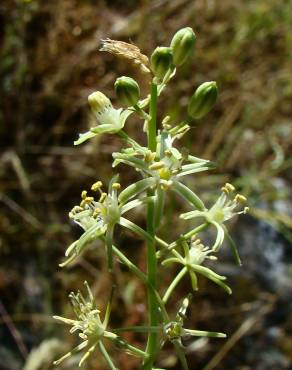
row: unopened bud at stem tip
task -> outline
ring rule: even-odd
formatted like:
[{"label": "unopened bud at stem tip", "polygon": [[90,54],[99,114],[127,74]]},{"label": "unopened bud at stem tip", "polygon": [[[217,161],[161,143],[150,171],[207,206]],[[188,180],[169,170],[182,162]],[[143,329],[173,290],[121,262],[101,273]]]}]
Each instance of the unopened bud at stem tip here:
[{"label": "unopened bud at stem tip", "polygon": [[194,32],[191,27],[187,27],[177,31],[172,40],[170,45],[173,51],[173,62],[175,66],[179,66],[185,63],[192,53],[195,45],[196,39],[196,37]]},{"label": "unopened bud at stem tip", "polygon": [[133,79],[129,77],[125,76],[122,76],[117,79],[115,83],[115,88],[116,94],[121,103],[127,106],[135,106],[137,103],[139,99],[140,95],[140,91],[138,83]]}]

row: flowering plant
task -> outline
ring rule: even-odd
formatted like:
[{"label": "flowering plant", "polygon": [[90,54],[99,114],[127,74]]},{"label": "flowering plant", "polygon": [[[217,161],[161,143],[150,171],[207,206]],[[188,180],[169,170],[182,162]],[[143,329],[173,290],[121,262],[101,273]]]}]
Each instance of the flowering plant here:
[{"label": "flowering plant", "polygon": [[[126,143],[126,147],[113,154],[113,167],[124,165],[133,167],[142,177],[122,190],[117,175],[110,181],[107,192],[103,191],[102,181],[95,182],[91,188],[93,195],[88,195],[87,191],[82,191],[80,203],[72,209],[69,215],[84,231],[80,238],[69,246],[65,253],[66,259],[60,266],[66,266],[81,255],[94,240],[99,240],[104,244],[108,270],[114,277],[116,261],[122,263],[145,284],[148,301],[148,323],[141,326],[122,328],[111,328],[110,315],[113,294],[109,299],[103,321],[101,313],[96,307],[94,298],[87,283],[87,299],[79,292],[69,296],[76,315],[76,320],[55,316],[55,318],[71,326],[71,333],[79,332],[82,343],[54,363],[58,364],[79,350],[84,352],[79,364],[81,366],[98,349],[111,370],[117,368],[103,343],[109,341],[115,346],[141,359],[141,369],[146,370],[154,369],[157,356],[167,340],[173,344],[183,370],[189,369],[182,340],[184,336],[203,336],[224,338],[226,334],[184,328],[184,321],[190,300],[190,295],[182,300],[182,304],[174,320],[171,320],[168,311],[168,301],[180,281],[189,274],[192,291],[198,290],[198,279],[201,274],[231,294],[231,289],[225,282],[226,278],[218,274],[205,264],[207,260],[216,260],[225,239],[229,242],[236,260],[240,264],[239,256],[235,245],[225,225],[229,219],[248,210],[245,197],[239,194],[232,198],[235,189],[229,182],[223,186],[221,195],[212,207],[208,208],[196,193],[182,182],[184,177],[208,170],[215,166],[210,161],[193,156],[176,144],[177,140],[187,133],[193,120],[200,119],[208,113],[215,103],[218,94],[216,82],[212,81],[201,84],[190,99],[185,120],[178,124],[172,123],[170,117],[165,117],[158,128],[157,111],[158,99],[169,82],[175,75],[176,69],[190,58],[197,39],[192,29],[188,27],[180,30],[175,34],[169,47],[157,47],[149,60],[135,45],[108,39],[104,40],[102,50],[124,58],[138,66],[142,73],[151,74],[151,83],[150,94],[144,99],[140,99],[140,88],[136,81],[126,76],[118,78],[115,83],[116,96],[125,108],[114,108],[109,98],[100,92],[94,92],[87,99],[97,121],[97,125],[91,128],[88,132],[81,134],[74,144],[79,145],[95,136],[105,134],[116,134]],[[203,223],[197,225],[183,233],[174,241],[166,241],[157,234],[164,214],[165,198],[172,192],[176,193],[193,209],[180,215],[180,219],[203,220]],[[147,271],[143,273],[114,243],[116,226],[127,228],[145,241],[147,250]],[[125,133],[124,128],[128,118],[132,113],[144,121],[144,130],[147,137],[147,148]],[[170,264],[176,264],[181,267],[164,293],[158,283],[158,272]],[[149,335],[145,349],[138,348],[125,341],[121,335],[123,331],[145,332]],[[142,205],[146,206],[146,226],[145,230],[127,218],[126,213]],[[205,246],[198,237],[202,231],[214,225],[218,233],[211,247]]]}]

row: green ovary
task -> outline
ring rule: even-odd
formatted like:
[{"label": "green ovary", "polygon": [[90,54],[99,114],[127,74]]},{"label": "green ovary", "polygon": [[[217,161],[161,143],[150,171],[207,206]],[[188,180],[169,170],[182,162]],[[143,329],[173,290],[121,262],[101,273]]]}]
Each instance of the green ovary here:
[{"label": "green ovary", "polygon": [[169,169],[167,168],[163,168],[159,170],[159,175],[161,179],[166,180],[170,180],[171,176],[171,173]]}]

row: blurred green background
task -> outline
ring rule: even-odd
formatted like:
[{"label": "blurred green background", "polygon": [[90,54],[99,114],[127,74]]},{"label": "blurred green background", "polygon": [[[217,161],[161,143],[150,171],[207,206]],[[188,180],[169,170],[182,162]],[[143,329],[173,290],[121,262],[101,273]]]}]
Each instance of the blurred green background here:
[{"label": "blurred green background", "polygon": [[[200,340],[186,343],[190,369],[273,370],[292,369],[292,248],[291,146],[292,142],[292,0],[286,0],[139,0],[101,1],[86,0],[2,0],[0,4],[0,130],[1,136],[0,159],[0,370],[37,370],[52,369],[51,361],[73,346],[76,339],[52,319],[53,314],[72,315],[67,298],[68,292],[81,287],[86,278],[94,289],[99,307],[104,306],[110,288],[102,249],[92,249],[72,267],[62,270],[58,266],[67,245],[80,235],[80,229],[69,222],[67,213],[79,200],[81,190],[87,188],[99,178],[106,183],[113,172],[111,165],[111,153],[119,149],[122,143],[112,135],[95,139],[79,147],[73,147],[73,140],[93,123],[87,104],[87,97],[93,90],[101,90],[115,102],[113,84],[117,76],[128,75],[138,80],[145,96],[149,81],[137,68],[98,50],[100,39],[108,37],[134,43],[148,56],[157,45],[168,45],[175,31],[185,26],[192,26],[198,37],[194,58],[180,69],[161,99],[159,115],[169,114],[175,119],[183,118],[189,97],[197,86],[204,81],[217,80],[220,92],[218,103],[205,119],[197,122],[183,142],[195,155],[214,160],[218,165],[216,171],[186,179],[208,203],[215,199],[223,182],[230,181],[249,199],[251,213],[230,224],[231,232],[238,244],[244,264],[241,269],[235,266],[227,248],[223,251],[217,271],[226,275],[234,293],[228,297],[209,282],[200,278],[200,290],[194,298],[187,323],[188,327],[227,332],[227,340]],[[146,310],[143,287],[120,265],[120,271],[113,316],[113,325],[136,325],[144,320]],[[145,247],[128,233],[119,233],[118,240],[125,253],[144,269]],[[161,232],[174,237],[181,231],[175,215],[183,206],[176,198],[168,204]],[[112,355],[121,370],[137,369],[137,360],[113,350]],[[167,346],[159,358],[159,366],[174,369],[180,368],[172,354],[171,346]],[[171,309],[175,312],[181,299],[190,288],[186,279],[172,299]],[[141,123],[133,120],[126,128],[138,139],[143,140]],[[135,172],[121,167],[122,183],[126,185],[137,178]],[[107,369],[96,354],[88,364],[87,369]],[[138,346],[146,340],[143,335],[128,334],[127,339]],[[164,270],[161,276],[161,287],[168,285],[172,271]],[[77,369],[77,358],[72,358],[59,369]],[[142,214],[137,214],[137,220],[143,224]]]}]

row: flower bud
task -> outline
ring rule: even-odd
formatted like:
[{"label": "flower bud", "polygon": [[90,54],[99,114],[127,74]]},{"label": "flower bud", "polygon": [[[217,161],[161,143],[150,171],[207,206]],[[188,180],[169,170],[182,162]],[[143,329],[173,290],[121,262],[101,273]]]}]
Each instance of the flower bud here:
[{"label": "flower bud", "polygon": [[210,111],[214,105],[216,101],[218,93],[217,85],[215,81],[207,82],[200,85],[195,92],[191,98],[188,107],[188,115],[195,119],[199,119],[206,115]]},{"label": "flower bud", "polygon": [[107,97],[101,92],[98,91],[93,93],[88,96],[88,102],[93,112],[93,113],[97,114],[101,112],[106,108],[111,106],[111,102],[108,97]]},{"label": "flower bud", "polygon": [[128,106],[132,106],[136,105],[139,99],[140,93],[140,91],[139,86],[135,80],[129,77],[123,76],[117,79],[114,86],[115,86],[116,95],[122,104]]},{"label": "flower bud", "polygon": [[168,47],[157,47],[154,51],[151,57],[151,68],[154,74],[158,79],[162,80],[172,64],[172,49]]},{"label": "flower bud", "polygon": [[179,66],[185,63],[190,56],[193,51],[195,45],[196,39],[196,37],[194,31],[189,27],[188,27],[178,30],[172,39],[170,47],[172,48],[173,52],[173,62],[175,66]]}]

